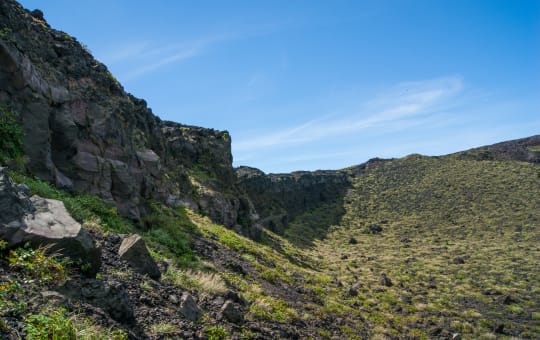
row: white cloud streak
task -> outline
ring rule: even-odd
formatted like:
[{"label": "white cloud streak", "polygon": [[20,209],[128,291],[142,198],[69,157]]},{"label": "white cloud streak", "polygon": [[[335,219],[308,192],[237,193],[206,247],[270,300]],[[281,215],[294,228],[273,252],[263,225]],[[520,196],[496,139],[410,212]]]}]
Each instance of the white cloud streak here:
[{"label": "white cloud streak", "polygon": [[373,99],[363,103],[359,113],[339,118],[334,116],[315,119],[300,125],[253,138],[233,142],[233,151],[243,153],[263,149],[287,147],[294,145],[305,144],[327,138],[349,135],[366,129],[375,127],[382,128],[386,125],[395,125],[396,122],[414,119],[421,119],[445,110],[452,105],[450,100],[455,98],[463,89],[463,79],[458,76],[453,76],[422,81],[401,83]]},{"label": "white cloud streak", "polygon": [[114,67],[116,66],[127,71],[120,72],[119,76],[123,81],[127,81],[135,79],[169,65],[187,60],[203,54],[215,45],[230,40],[239,38],[230,34],[219,34],[202,38],[186,42],[163,45],[158,45],[147,42],[137,42],[121,45],[112,50],[103,53],[100,57],[105,63]]}]

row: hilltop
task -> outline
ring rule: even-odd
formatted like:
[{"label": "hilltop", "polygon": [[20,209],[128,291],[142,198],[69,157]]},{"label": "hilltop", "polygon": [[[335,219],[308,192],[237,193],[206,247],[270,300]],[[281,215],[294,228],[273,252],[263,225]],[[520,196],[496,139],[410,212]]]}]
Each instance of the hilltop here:
[{"label": "hilltop", "polygon": [[540,135],[437,157],[413,154],[399,159],[376,159],[341,170],[268,174],[252,167],[232,167],[231,138],[228,132],[163,121],[141,100],[128,93],[103,64],[71,35],[51,28],[40,11],[27,11],[13,0],[0,2],[0,271],[0,337],[10,339],[86,338],[141,339],[183,338],[190,339],[398,339],[539,338],[540,267]]}]

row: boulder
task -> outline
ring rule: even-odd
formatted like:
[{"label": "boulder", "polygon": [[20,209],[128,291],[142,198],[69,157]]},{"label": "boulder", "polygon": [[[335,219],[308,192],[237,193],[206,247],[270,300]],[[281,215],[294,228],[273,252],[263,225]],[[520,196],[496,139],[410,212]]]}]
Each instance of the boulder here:
[{"label": "boulder", "polygon": [[143,275],[147,275],[153,279],[160,279],[161,273],[156,263],[151,256],[147,248],[144,240],[138,234],[133,234],[123,239],[118,252],[121,260],[128,262],[131,267],[137,272]]},{"label": "boulder", "polygon": [[515,298],[509,295],[503,295],[500,299],[500,302],[503,304],[508,305],[519,302],[515,299]]},{"label": "boulder", "polygon": [[241,295],[236,292],[231,290],[227,290],[224,295],[225,295],[225,298],[231,300],[244,306],[246,306],[248,303]]},{"label": "boulder", "polygon": [[34,9],[34,10],[30,12],[30,15],[35,18],[39,20],[44,21],[44,14],[41,10],[37,9]]},{"label": "boulder", "polygon": [[361,286],[361,283],[358,282],[354,284],[349,288],[348,295],[352,297],[358,296],[358,292]]},{"label": "boulder", "polygon": [[383,230],[381,226],[377,224],[370,224],[364,228],[364,233],[371,234],[380,234],[382,231]]},{"label": "boulder", "polygon": [[452,262],[454,264],[463,264],[465,263],[465,259],[462,257],[455,257]]},{"label": "boulder", "polygon": [[220,310],[218,318],[227,320],[228,321],[237,324],[242,323],[244,319],[243,315],[238,306],[234,304],[232,300],[227,300],[223,305]]},{"label": "boulder", "polygon": [[180,313],[187,319],[191,321],[195,321],[199,319],[202,315],[202,311],[195,301],[191,294],[184,292],[180,299]]},{"label": "boulder", "polygon": [[385,273],[382,273],[381,276],[380,281],[379,283],[383,286],[389,287],[393,286],[393,283],[389,277],[387,277]]},{"label": "boulder", "polygon": [[87,265],[86,274],[95,275],[99,269],[101,262],[101,249],[97,246],[88,232],[84,230],[80,224],[72,218],[61,201],[43,198],[36,196],[28,198],[27,194],[12,183],[4,170],[0,170],[0,238],[6,241],[8,248],[14,248],[29,243],[34,246],[50,246],[49,251],[71,258],[73,261]]},{"label": "boulder", "polygon": [[75,280],[68,280],[61,286],[57,288],[60,293],[72,299],[83,301],[96,307],[100,308],[106,312],[115,320],[121,323],[132,323],[134,320],[134,314],[131,302],[122,284],[113,280],[106,281],[91,279],[86,279],[81,281]]},{"label": "boulder", "polygon": [[[18,223],[21,217],[32,210],[31,202],[29,200],[23,188],[19,188],[11,182],[8,176],[6,168],[0,168],[0,229],[2,225],[14,224],[13,226]],[[0,231],[0,237],[2,237],[3,227]]]}]

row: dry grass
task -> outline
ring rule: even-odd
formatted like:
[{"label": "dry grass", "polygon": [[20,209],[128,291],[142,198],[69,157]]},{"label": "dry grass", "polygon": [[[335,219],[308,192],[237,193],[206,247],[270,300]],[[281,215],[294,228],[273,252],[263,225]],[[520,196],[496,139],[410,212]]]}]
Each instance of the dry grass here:
[{"label": "dry grass", "polygon": [[182,287],[186,289],[194,290],[205,293],[216,294],[223,293],[228,289],[223,279],[218,273],[190,270],[183,270],[173,266],[170,266],[164,275],[163,280]]}]

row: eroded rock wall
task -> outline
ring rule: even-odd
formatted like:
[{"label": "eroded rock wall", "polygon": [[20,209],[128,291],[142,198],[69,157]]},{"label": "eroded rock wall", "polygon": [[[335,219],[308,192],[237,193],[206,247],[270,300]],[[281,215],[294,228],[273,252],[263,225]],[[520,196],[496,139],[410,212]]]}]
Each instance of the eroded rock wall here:
[{"label": "eroded rock wall", "polygon": [[102,63],[95,60],[86,48],[66,33],[52,29],[40,16],[34,17],[13,0],[2,0],[0,4],[0,104],[19,114],[24,131],[24,151],[28,158],[27,169],[40,178],[52,182],[61,188],[98,195],[115,204],[121,214],[137,220],[149,212],[149,202],[156,201],[173,205],[182,204],[207,214],[217,222],[230,226],[236,226],[243,205],[236,189],[229,135],[225,132],[161,121],[147,106],[146,102],[127,93]]},{"label": "eroded rock wall", "polygon": [[325,204],[331,204],[339,201],[350,187],[350,175],[345,171],[316,171],[312,172],[304,171],[295,172],[288,174],[267,174],[257,169],[249,167],[241,167],[236,170],[240,187],[247,193],[254,205],[263,225],[277,232],[282,232],[287,226],[290,221],[300,214]]}]

